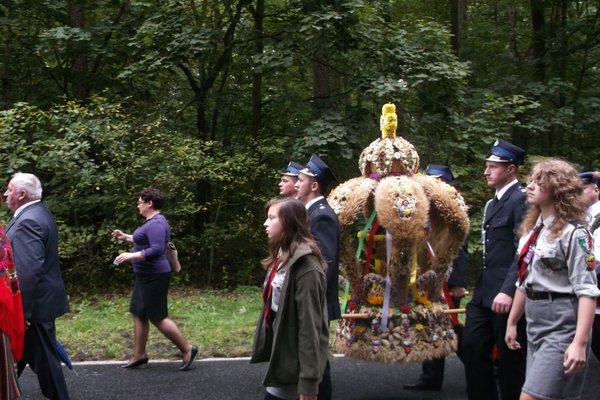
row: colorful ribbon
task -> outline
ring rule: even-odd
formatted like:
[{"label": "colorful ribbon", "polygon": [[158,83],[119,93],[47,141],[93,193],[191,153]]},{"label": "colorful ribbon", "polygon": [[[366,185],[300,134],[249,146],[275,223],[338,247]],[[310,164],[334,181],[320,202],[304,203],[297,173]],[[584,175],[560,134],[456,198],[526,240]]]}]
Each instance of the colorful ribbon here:
[{"label": "colorful ribbon", "polygon": [[386,269],[385,288],[381,323],[381,327],[383,331],[387,330],[388,323],[389,309],[389,305],[391,293],[391,280],[389,276],[389,268],[391,263],[392,247],[392,237],[390,233],[386,231],[386,256],[387,260]]},{"label": "colorful ribbon", "polygon": [[360,236],[359,237],[359,241],[357,250],[356,255],[356,260],[359,261],[361,256],[362,250],[367,233],[370,229],[377,215],[376,211],[374,210],[371,215],[362,231]]}]

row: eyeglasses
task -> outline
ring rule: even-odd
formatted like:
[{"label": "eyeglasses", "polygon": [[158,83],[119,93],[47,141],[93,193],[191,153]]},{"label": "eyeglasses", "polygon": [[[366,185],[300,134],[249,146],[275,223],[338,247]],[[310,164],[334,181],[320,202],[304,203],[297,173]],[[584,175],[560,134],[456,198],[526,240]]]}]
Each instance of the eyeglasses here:
[{"label": "eyeglasses", "polygon": [[147,201],[139,200],[137,201],[137,205],[143,204],[148,202]]}]

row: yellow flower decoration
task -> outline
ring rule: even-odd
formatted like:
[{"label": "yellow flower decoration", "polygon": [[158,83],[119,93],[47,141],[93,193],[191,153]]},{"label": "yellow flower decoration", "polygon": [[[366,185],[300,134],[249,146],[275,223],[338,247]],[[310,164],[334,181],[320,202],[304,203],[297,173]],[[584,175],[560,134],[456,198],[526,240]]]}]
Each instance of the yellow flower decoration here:
[{"label": "yellow flower decoration", "polygon": [[368,296],[367,301],[369,304],[374,305],[379,305],[383,304],[383,296],[380,296],[376,295],[374,296]]},{"label": "yellow flower decoration", "polygon": [[415,298],[415,302],[416,302],[423,305],[428,306],[432,305],[432,302],[422,295],[420,295]]}]

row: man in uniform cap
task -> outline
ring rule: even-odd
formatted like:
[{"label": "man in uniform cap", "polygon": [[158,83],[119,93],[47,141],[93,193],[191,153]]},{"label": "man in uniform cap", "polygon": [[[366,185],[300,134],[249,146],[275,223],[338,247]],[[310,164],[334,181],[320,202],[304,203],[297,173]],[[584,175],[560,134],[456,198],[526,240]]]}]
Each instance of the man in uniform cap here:
[{"label": "man in uniform cap", "polygon": [[[466,285],[468,264],[469,262],[467,248],[467,241],[460,250],[459,253],[452,266],[452,271],[448,279],[447,284],[450,294],[452,302],[452,308],[459,308],[462,299],[466,293]],[[417,382],[404,385],[404,388],[408,390],[440,390],[443,384],[445,364],[445,358],[443,357],[426,361],[422,363],[422,372]],[[426,171],[427,175],[437,178],[442,181],[449,184],[455,179],[449,167],[443,164],[428,164]],[[455,328],[457,330],[457,334],[461,333],[460,330]]]},{"label": "man in uniform cap", "polygon": [[[508,315],[516,289],[517,271],[514,259],[518,244],[518,237],[515,233],[526,211],[526,196],[523,188],[517,179],[519,166],[523,163],[525,154],[524,150],[504,140],[496,140],[486,160],[484,175],[489,186],[495,189],[495,197],[486,203],[482,222],[483,264],[472,299],[466,306],[466,322],[461,347],[461,355],[465,368],[468,398],[472,400],[515,400],[519,398],[525,376],[526,350],[510,350],[504,342]],[[500,384],[496,385],[494,365],[491,355],[494,344],[498,351],[498,365],[497,374]],[[525,324],[523,318],[518,325],[518,343],[526,343]],[[501,390],[498,397],[497,386]]]},{"label": "man in uniform cap", "polygon": [[[599,197],[600,191],[598,186],[600,174],[598,171],[592,171],[588,172],[583,172],[578,175],[584,185],[584,195],[588,208],[588,227],[593,236],[594,242],[594,254],[596,257],[600,256],[600,225],[600,204]],[[600,303],[596,309],[595,318],[593,323],[591,343],[591,348],[595,356],[600,360]],[[596,272],[600,277],[600,268],[597,263]]]},{"label": "man in uniform cap", "polygon": [[[338,181],[329,167],[317,154],[312,155],[305,168],[300,171],[295,187],[297,191],[298,198],[304,203],[307,209],[311,232],[319,246],[322,254],[328,264],[326,273],[327,281],[326,295],[329,321],[335,320],[341,317],[338,293],[340,228],[337,216],[324,197],[331,185]],[[322,382],[319,386],[319,400],[327,400],[332,398],[332,391],[329,362],[327,362]]]},{"label": "man in uniform cap", "polygon": [[294,197],[298,194],[295,188],[295,185],[298,179],[298,176],[301,170],[304,169],[304,166],[294,161],[290,161],[286,169],[282,172],[279,184],[280,196],[285,197]]},{"label": "man in uniform cap", "polygon": [[426,174],[430,176],[435,177],[440,179],[446,183],[450,184],[454,179],[454,177],[450,169],[447,165],[441,164],[428,164],[426,170]]}]

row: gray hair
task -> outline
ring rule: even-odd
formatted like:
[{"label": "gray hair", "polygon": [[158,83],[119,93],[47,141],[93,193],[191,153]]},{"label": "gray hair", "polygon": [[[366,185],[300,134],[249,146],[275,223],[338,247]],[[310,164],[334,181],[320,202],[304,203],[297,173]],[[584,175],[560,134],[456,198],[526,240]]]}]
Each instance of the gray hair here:
[{"label": "gray hair", "polygon": [[23,190],[26,194],[27,198],[33,200],[41,199],[42,195],[42,186],[40,181],[35,175],[28,173],[16,172],[12,177],[11,182],[17,190]]}]

